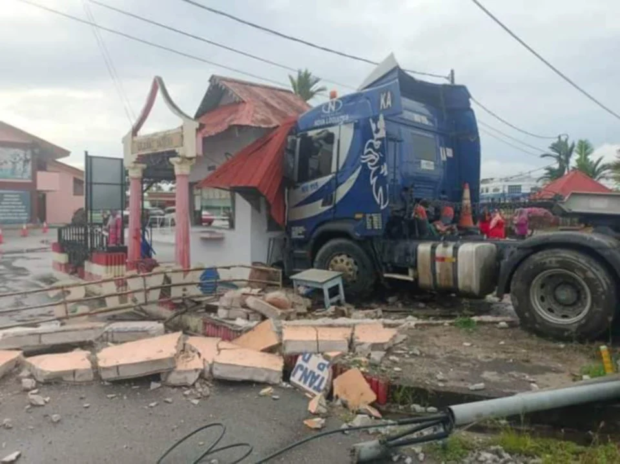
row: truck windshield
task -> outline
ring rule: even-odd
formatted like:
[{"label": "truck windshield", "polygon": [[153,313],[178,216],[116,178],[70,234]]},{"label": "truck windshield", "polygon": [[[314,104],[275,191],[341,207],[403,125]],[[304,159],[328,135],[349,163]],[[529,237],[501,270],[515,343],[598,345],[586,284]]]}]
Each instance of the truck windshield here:
[{"label": "truck windshield", "polygon": [[324,130],[309,132],[300,136],[298,160],[298,172],[297,181],[301,183],[306,182],[326,176],[332,173],[332,162],[336,137],[334,132],[325,128]]}]

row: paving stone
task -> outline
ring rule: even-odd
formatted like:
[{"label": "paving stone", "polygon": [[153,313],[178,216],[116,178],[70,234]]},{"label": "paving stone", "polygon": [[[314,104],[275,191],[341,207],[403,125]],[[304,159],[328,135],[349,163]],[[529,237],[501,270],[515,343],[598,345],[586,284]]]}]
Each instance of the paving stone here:
[{"label": "paving stone", "polygon": [[195,350],[200,356],[204,364],[203,373],[203,378],[209,378],[211,375],[211,370],[212,364],[219,351],[218,345],[221,341],[221,338],[211,337],[201,337],[195,336],[193,337],[189,337],[186,342],[186,347]]},{"label": "paving stone", "polygon": [[183,345],[182,333],[178,332],[161,336],[126,343],[102,349],[97,355],[97,361],[101,378],[105,380],[116,380],[140,377],[170,371],[176,367],[176,357]]},{"label": "paving stone", "polygon": [[243,334],[239,337],[235,339],[232,343],[243,348],[259,351],[268,351],[276,347],[281,343],[274,329],[273,323],[271,320],[267,320],[257,325],[254,329],[253,329]]},{"label": "paving stone", "polygon": [[349,347],[352,331],[351,327],[323,327],[301,326],[284,326],[283,331],[282,343],[283,345],[283,351],[285,355],[293,354],[335,352],[336,351],[346,353],[349,351]]},{"label": "paving stone", "polygon": [[20,351],[0,350],[0,378],[1,378],[8,373],[14,369],[23,359],[22,352]]},{"label": "paving stone", "polygon": [[113,343],[123,343],[164,335],[165,331],[163,323],[155,321],[125,321],[112,323],[106,326],[103,333],[102,340]]},{"label": "paving stone", "polygon": [[257,382],[275,384],[279,384],[282,380],[283,358],[277,355],[241,348],[235,349],[225,349],[221,350],[215,359],[212,366],[213,377],[219,379]]},{"label": "paving stone", "polygon": [[86,382],[94,380],[94,375],[92,365],[90,359],[90,352],[81,350],[77,350],[69,353],[52,354],[42,355],[26,358],[24,362],[38,382],[47,382],[59,380],[70,382]]},{"label": "paving stone", "polygon": [[164,383],[170,386],[192,386],[204,371],[205,366],[204,362],[198,353],[194,351],[186,351],[177,356],[176,362],[176,366],[172,371],[164,373],[161,376]]}]

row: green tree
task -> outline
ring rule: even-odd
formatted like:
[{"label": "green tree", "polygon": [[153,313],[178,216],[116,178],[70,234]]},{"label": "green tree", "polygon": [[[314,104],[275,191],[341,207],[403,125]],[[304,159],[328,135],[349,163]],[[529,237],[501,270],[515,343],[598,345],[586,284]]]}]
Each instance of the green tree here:
[{"label": "green tree", "polygon": [[313,75],[309,70],[305,69],[306,70],[299,70],[296,76],[289,75],[289,79],[294,93],[296,94],[306,101],[308,101],[327,90],[326,86],[321,86],[317,87],[321,79]]},{"label": "green tree", "polygon": [[620,149],[618,149],[616,153],[616,158],[609,166],[609,172],[610,176],[614,181],[619,188],[620,186]]},{"label": "green tree", "polygon": [[569,143],[568,138],[559,136],[557,141],[551,144],[549,148],[550,152],[541,155],[542,158],[552,158],[557,164],[557,166],[545,168],[545,174],[538,180],[549,181],[547,182],[555,180],[566,174],[570,169],[571,160],[575,149],[575,143]]},{"label": "green tree", "polygon": [[600,180],[607,177],[610,169],[610,165],[606,163],[603,163],[603,157],[599,157],[597,160],[593,160],[591,156],[594,152],[594,149],[591,143],[587,139],[582,139],[577,142],[575,153],[577,155],[575,167],[579,170],[595,180]]}]

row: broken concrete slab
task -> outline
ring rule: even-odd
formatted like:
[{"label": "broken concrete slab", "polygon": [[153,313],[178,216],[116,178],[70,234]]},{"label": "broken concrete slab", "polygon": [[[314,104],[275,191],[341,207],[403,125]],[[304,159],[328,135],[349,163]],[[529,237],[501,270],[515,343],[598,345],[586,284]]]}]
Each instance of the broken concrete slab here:
[{"label": "broken concrete slab", "polygon": [[240,346],[240,347],[258,351],[267,351],[276,347],[281,343],[276,333],[272,320],[265,320],[250,331],[243,334],[239,337],[233,340],[233,344]]},{"label": "broken concrete slab", "polygon": [[24,351],[32,351],[39,350],[54,346],[72,344],[77,344],[93,342],[101,336],[105,328],[106,323],[75,323],[62,326],[56,325],[47,325],[42,327],[32,328],[17,328],[0,331],[0,349],[20,349]]},{"label": "broken concrete slab", "polygon": [[14,369],[23,359],[22,352],[20,351],[0,350],[0,378],[1,378],[8,373]]},{"label": "broken concrete slab", "polygon": [[362,406],[371,404],[377,399],[376,395],[370,387],[359,369],[351,369],[336,378],[333,382],[333,391],[334,397],[339,398],[344,402],[349,410],[354,411],[359,410]]},{"label": "broken concrete slab", "polygon": [[323,418],[314,418],[310,419],[304,420],[304,424],[311,429],[315,430],[319,430],[325,427],[326,420]]},{"label": "broken concrete slab", "polygon": [[382,324],[363,324],[355,327],[353,335],[353,346],[356,353],[366,354],[375,351],[385,351],[391,347],[399,333],[394,329],[384,328]]},{"label": "broken concrete slab", "polygon": [[77,350],[72,352],[66,353],[42,355],[26,358],[25,363],[28,368],[38,382],[47,382],[59,380],[70,382],[86,382],[94,380],[94,374],[90,357],[90,352],[81,350]]},{"label": "broken concrete slab", "polygon": [[246,306],[254,311],[258,312],[265,317],[271,319],[286,319],[292,317],[295,311],[289,310],[282,310],[275,306],[261,299],[253,296],[249,296],[246,301]]},{"label": "broken concrete slab", "polygon": [[284,354],[318,353],[329,352],[348,352],[352,331],[350,327],[322,327],[300,326],[284,326],[282,342]]},{"label": "broken concrete slab", "polygon": [[219,301],[219,307],[224,309],[241,308],[243,301],[243,290],[231,290],[222,295]]},{"label": "broken concrete slab", "polygon": [[323,394],[320,394],[316,396],[309,402],[308,409],[309,412],[314,415],[325,415],[328,411],[327,407],[327,403]]},{"label": "broken concrete slab", "polygon": [[238,307],[240,308],[219,308],[217,312],[217,317],[221,319],[228,319],[232,320],[237,319],[241,319],[248,320],[252,311]]},{"label": "broken concrete slab", "polygon": [[118,380],[145,376],[172,370],[176,367],[176,358],[183,345],[183,338],[180,332],[126,343],[106,348],[97,353],[97,360],[100,374],[103,380]]},{"label": "broken concrete slab", "polygon": [[221,338],[211,337],[204,337],[194,336],[188,338],[186,341],[186,348],[196,351],[199,355],[203,363],[203,372],[202,374],[204,378],[209,378],[211,375],[211,367],[215,358],[219,352],[218,345],[221,341]]},{"label": "broken concrete slab", "polygon": [[280,384],[282,380],[283,358],[277,355],[259,352],[235,346],[236,349],[221,349],[213,363],[212,372],[214,378],[228,380],[249,381],[273,384]]},{"label": "broken concrete slab", "polygon": [[162,381],[167,385],[179,387],[180,386],[192,386],[204,372],[205,365],[200,355],[194,351],[185,351],[178,356],[176,362],[176,366],[172,371],[161,374]]},{"label": "broken concrete slab", "polygon": [[272,292],[266,294],[264,298],[265,302],[281,310],[287,311],[292,309],[292,302],[284,292],[280,291]]},{"label": "broken concrete slab", "polygon": [[123,343],[164,335],[165,331],[163,323],[155,321],[124,321],[112,323],[106,326],[102,335],[102,340],[107,342],[116,343]]}]

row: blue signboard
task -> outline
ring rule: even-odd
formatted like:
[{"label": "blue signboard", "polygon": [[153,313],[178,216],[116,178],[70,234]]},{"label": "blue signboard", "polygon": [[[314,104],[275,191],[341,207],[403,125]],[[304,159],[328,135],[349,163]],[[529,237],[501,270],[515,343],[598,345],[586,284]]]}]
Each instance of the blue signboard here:
[{"label": "blue signboard", "polygon": [[30,222],[31,214],[31,191],[25,191],[0,190],[0,225],[11,224],[25,224]]}]

